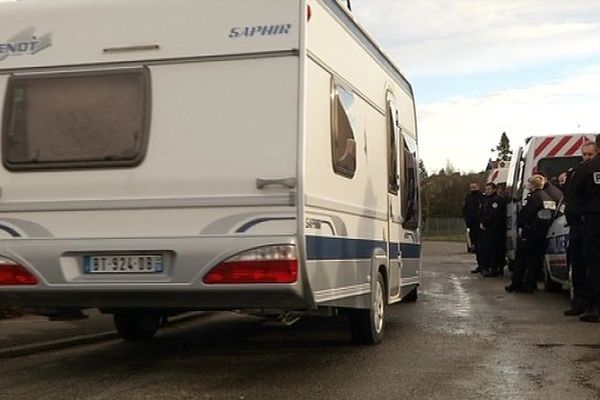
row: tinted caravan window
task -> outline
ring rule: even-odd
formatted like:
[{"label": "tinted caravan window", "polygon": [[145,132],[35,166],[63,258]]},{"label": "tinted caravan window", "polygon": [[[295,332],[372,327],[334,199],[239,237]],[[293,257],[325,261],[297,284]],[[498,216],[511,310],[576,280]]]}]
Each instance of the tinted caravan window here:
[{"label": "tinted caravan window", "polygon": [[356,106],[354,94],[337,83],[333,82],[332,87],[332,125],[331,129],[332,157],[334,171],[338,174],[350,178],[354,176],[356,169],[356,144],[353,126],[353,111]]},{"label": "tinted caravan window", "polygon": [[397,121],[397,111],[391,102],[388,102],[387,125],[388,123],[388,141],[387,145],[388,159],[388,192],[391,194],[398,195],[399,188],[398,175],[398,147],[397,138],[398,134]]},{"label": "tinted caravan window", "polygon": [[418,175],[419,171],[418,163],[417,144],[416,140],[409,136],[403,135],[403,162],[401,178],[402,194],[401,212],[404,220],[403,227],[406,229],[410,229],[414,230],[418,228],[420,224],[420,209],[419,186],[419,179]]},{"label": "tinted caravan window", "polygon": [[129,69],[120,71],[18,76],[10,77],[5,102],[3,132],[3,165],[12,170],[86,168],[135,166],[143,160],[148,139],[150,95],[149,72],[145,69]]}]

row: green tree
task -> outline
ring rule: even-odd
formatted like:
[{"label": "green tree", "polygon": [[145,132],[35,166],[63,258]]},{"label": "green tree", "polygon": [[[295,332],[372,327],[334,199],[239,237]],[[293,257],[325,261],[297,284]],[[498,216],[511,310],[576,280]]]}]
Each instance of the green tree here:
[{"label": "green tree", "polygon": [[499,144],[491,151],[497,153],[497,161],[510,161],[513,152],[510,147],[510,141],[506,133],[507,132],[503,132],[500,139]]},{"label": "green tree", "polygon": [[421,181],[422,205],[424,219],[431,217],[443,218],[462,217],[462,206],[464,198],[468,191],[469,183],[475,181],[483,185],[485,181],[485,172],[473,173],[454,172],[454,167],[447,165],[452,172],[449,175],[446,169],[442,169],[439,174],[434,174]]},{"label": "green tree", "polygon": [[428,174],[423,161],[422,159],[419,159],[419,176],[421,181],[427,179],[428,175]]}]

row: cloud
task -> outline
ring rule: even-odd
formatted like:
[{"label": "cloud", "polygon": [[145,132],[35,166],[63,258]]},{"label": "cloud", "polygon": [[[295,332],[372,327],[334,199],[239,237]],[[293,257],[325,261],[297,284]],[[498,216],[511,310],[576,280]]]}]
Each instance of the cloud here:
[{"label": "cloud", "polygon": [[[417,103],[421,154],[427,168],[432,171],[444,168],[448,160],[460,170],[483,170],[503,131],[509,135],[513,149],[521,145],[527,136],[572,133],[594,133],[600,130],[600,66],[592,64],[600,59],[600,2],[582,0],[353,0],[353,8],[358,20],[373,34],[410,79],[419,83],[421,90],[417,90],[416,97],[423,92],[426,98],[443,100]],[[460,97],[448,98],[449,93],[463,93]]]},{"label": "cloud", "polygon": [[573,133],[596,133],[600,124],[600,66],[584,70],[573,76],[528,87],[498,91],[481,96],[452,99],[423,105],[418,108],[421,156],[427,168],[432,171],[438,170],[446,165],[447,160],[451,160],[452,164],[459,169],[476,171],[484,168],[491,154],[490,149],[496,146],[502,132],[506,131],[509,136],[513,150],[524,143],[525,138],[531,136]]},{"label": "cloud", "polygon": [[354,0],[354,9],[358,18],[380,41],[409,77],[450,75],[517,70],[524,67],[600,54],[600,3],[586,0],[561,1],[557,0],[481,0],[475,1],[461,0]]}]

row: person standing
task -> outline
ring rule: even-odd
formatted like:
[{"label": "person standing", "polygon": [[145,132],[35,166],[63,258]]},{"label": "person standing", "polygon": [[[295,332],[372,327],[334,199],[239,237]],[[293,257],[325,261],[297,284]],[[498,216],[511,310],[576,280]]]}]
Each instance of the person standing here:
[{"label": "person standing", "polygon": [[[583,163],[579,169],[573,183],[575,196],[577,196],[581,203],[581,210],[583,214],[583,230],[584,262],[586,270],[585,297],[589,302],[584,313],[580,317],[580,321],[600,323],[600,153],[595,155],[592,159]],[[600,148],[600,134],[596,138],[596,143]]]},{"label": "person standing", "polygon": [[588,141],[581,147],[583,162],[576,166],[568,171],[564,185],[565,201],[565,215],[569,229],[569,238],[567,252],[567,259],[571,269],[572,296],[570,308],[563,313],[568,316],[574,316],[581,315],[586,309],[585,291],[586,277],[586,271],[584,259],[584,236],[581,205],[579,199],[575,194],[573,188],[573,182],[578,173],[579,169],[585,161],[588,161],[595,157],[598,152],[597,144],[593,141]]},{"label": "person standing", "polygon": [[478,182],[471,182],[469,185],[469,192],[465,198],[463,205],[463,217],[468,231],[469,237],[472,247],[475,251],[477,262],[477,267],[470,273],[477,273],[482,272],[480,256],[481,252],[480,246],[481,242],[481,233],[479,217],[481,205],[483,200],[483,195],[480,190]]},{"label": "person standing", "polygon": [[517,244],[517,250],[513,274],[511,279],[512,283],[504,288],[508,292],[514,292],[533,293],[537,285],[537,276],[540,269],[541,269],[546,235],[551,221],[541,220],[538,215],[539,211],[545,209],[552,210],[556,210],[556,202],[543,190],[545,179],[542,175],[536,174],[529,178],[528,185],[531,191],[528,196],[526,205],[520,211],[517,218],[517,226],[521,232]]},{"label": "person standing", "polygon": [[505,253],[506,211],[506,205],[505,201],[497,192],[497,185],[494,183],[488,183],[485,188],[485,198],[481,209],[480,226],[483,238],[482,242],[483,244],[482,248],[483,252],[481,256],[483,273],[484,277],[492,277],[497,276],[504,267]]},{"label": "person standing", "polygon": [[563,198],[563,192],[556,186],[545,176],[543,174],[539,174],[544,177],[545,182],[544,183],[543,189],[557,205]]}]

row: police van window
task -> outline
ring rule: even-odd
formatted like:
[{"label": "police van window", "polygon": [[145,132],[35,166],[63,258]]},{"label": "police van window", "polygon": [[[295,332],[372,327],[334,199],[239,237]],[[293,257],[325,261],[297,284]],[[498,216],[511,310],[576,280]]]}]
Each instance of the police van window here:
[{"label": "police van window", "polygon": [[388,148],[388,193],[397,195],[399,187],[398,178],[398,163],[397,122],[397,111],[390,101],[388,105],[387,121],[388,125],[388,142],[387,140]]},{"label": "police van window", "polygon": [[403,134],[403,161],[401,179],[402,194],[401,199],[402,203],[401,212],[404,221],[403,228],[413,230],[419,227],[420,216],[419,212],[420,206],[420,199],[418,183],[418,162],[417,145],[416,140],[409,136]]},{"label": "police van window", "polygon": [[149,126],[149,108],[150,104],[149,71],[139,68],[115,71],[17,76],[10,77],[5,103],[3,128],[2,132],[4,165],[11,170],[125,167],[138,165],[145,156]]},{"label": "police van window", "polygon": [[331,106],[332,120],[331,132],[332,154],[332,159],[334,171],[338,174],[348,178],[352,178],[356,170],[356,145],[355,136],[356,114],[355,116],[356,100],[354,94],[349,90],[333,81],[332,88],[332,102]]},{"label": "police van window", "polygon": [[557,184],[558,176],[562,173],[567,171],[581,162],[584,159],[580,156],[575,156],[573,157],[560,157],[544,158],[539,160],[537,166],[537,170],[542,172],[555,184]]}]

